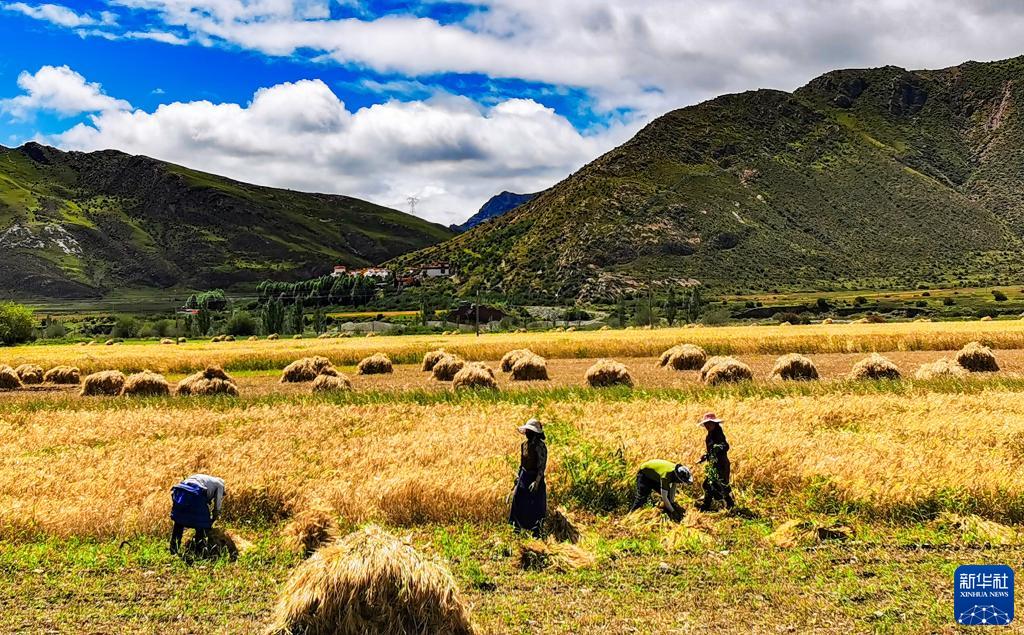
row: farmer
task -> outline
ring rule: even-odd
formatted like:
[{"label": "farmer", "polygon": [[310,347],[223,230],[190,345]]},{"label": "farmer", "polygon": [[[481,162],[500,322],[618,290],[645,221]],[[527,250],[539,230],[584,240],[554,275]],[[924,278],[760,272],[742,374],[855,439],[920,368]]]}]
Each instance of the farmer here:
[{"label": "farmer", "polygon": [[194,474],[171,488],[172,505],[171,518],[174,522],[169,550],[173,555],[178,553],[185,527],[195,529],[195,551],[203,555],[208,549],[209,532],[220,513],[225,492],[225,482],[220,478],[203,474]]},{"label": "farmer", "polygon": [[635,511],[645,505],[653,491],[658,491],[666,512],[675,519],[680,519],[683,511],[675,504],[675,492],[678,484],[687,484],[692,482],[692,476],[690,471],[686,466],[661,459],[651,459],[640,465],[636,479],[636,494],[629,512]]},{"label": "farmer", "polygon": [[729,446],[721,425],[722,421],[716,417],[714,413],[706,413],[699,422],[706,430],[705,447],[706,451],[698,463],[707,463],[703,485],[704,497],[698,508],[702,511],[709,511],[715,501],[723,500],[727,508],[731,508],[735,506],[730,484],[730,473],[731,467],[728,455]]},{"label": "farmer", "polygon": [[547,497],[545,479],[545,472],[548,455],[542,423],[536,419],[531,419],[524,425],[517,428],[526,438],[521,447],[521,456],[519,469],[512,494],[509,522],[518,531],[530,531],[536,538],[540,537],[547,510]]}]

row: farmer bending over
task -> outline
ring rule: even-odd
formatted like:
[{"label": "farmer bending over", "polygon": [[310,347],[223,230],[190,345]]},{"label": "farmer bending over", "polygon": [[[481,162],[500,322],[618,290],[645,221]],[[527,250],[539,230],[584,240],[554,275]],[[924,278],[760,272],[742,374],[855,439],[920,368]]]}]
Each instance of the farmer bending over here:
[{"label": "farmer bending over", "polygon": [[705,447],[706,451],[699,463],[707,463],[703,485],[704,497],[698,508],[702,511],[709,511],[715,501],[723,500],[727,508],[733,508],[735,504],[729,482],[731,467],[728,455],[729,446],[721,425],[722,421],[716,417],[714,413],[706,413],[698,424],[706,429]]},{"label": "farmer bending over", "polygon": [[171,488],[172,505],[170,518],[174,521],[170,545],[170,553],[178,554],[184,529],[191,528],[195,530],[195,549],[197,553],[205,554],[208,548],[209,531],[220,513],[225,492],[225,482],[220,478],[203,474],[194,474]]},{"label": "farmer bending over", "polygon": [[674,518],[679,520],[682,516],[682,512],[675,503],[675,493],[677,484],[687,484],[692,482],[692,476],[690,470],[685,466],[661,459],[652,459],[641,464],[636,479],[636,494],[629,512],[637,510],[646,504],[652,491],[658,491],[665,509]]}]

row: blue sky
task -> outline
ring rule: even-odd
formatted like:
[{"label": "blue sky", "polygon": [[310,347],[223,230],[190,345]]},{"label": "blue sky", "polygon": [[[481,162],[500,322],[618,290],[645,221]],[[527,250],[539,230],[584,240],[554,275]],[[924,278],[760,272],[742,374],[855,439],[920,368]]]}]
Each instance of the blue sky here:
[{"label": "blue sky", "polygon": [[852,0],[843,4],[813,0],[767,3],[751,0],[608,2],[594,0],[479,0],[467,3],[336,0],[92,0],[58,3],[0,0],[0,143],[12,146],[33,138],[67,149],[118,148],[261,184],[350,194],[402,209],[415,196],[419,215],[443,222],[459,222],[500,190],[533,191],[549,186],[626,139],[658,114],[727,92],[766,87],[790,90],[831,68],[893,64],[910,68],[941,67],[972,59],[998,59],[1022,54],[1024,7],[995,0],[970,6],[951,0]]}]

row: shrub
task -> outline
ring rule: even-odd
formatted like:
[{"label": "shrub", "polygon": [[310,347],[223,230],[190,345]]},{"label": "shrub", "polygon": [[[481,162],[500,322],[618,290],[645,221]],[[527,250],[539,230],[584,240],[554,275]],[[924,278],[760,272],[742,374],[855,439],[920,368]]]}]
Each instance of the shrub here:
[{"label": "shrub", "polygon": [[255,335],[258,330],[257,322],[255,318],[246,311],[234,311],[225,324],[224,329],[225,333],[235,336],[248,336]]},{"label": "shrub", "polygon": [[997,302],[1002,302],[1007,301],[1007,297],[1003,291],[997,290],[992,290],[993,299]]},{"label": "shrub", "polygon": [[25,306],[9,302],[0,303],[0,342],[9,345],[27,342],[31,339],[34,323],[32,311]]},{"label": "shrub", "polygon": [[140,324],[138,320],[131,316],[119,316],[111,332],[112,338],[133,338],[138,336],[140,329]]}]

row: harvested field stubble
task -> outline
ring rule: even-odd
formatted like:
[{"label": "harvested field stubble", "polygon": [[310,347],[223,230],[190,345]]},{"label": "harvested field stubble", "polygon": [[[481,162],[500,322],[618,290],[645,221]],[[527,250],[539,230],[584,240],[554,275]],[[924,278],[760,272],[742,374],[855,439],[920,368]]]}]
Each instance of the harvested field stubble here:
[{"label": "harvested field stubble", "polygon": [[475,338],[460,336],[383,336],[375,339],[277,340],[270,338],[254,342],[239,342],[226,346],[197,341],[184,346],[124,346],[107,349],[88,357],[80,347],[61,345],[42,345],[5,350],[4,363],[14,366],[27,362],[47,367],[72,364],[87,373],[115,367],[127,371],[149,368],[157,372],[187,374],[210,365],[219,365],[228,370],[279,370],[301,356],[325,355],[338,365],[354,365],[375,351],[386,351],[394,363],[421,363],[424,353],[440,347],[468,359],[497,360],[512,349],[526,347],[550,361],[583,357],[654,358],[683,339],[715,355],[779,355],[795,351],[814,356],[829,353],[861,353],[897,351],[955,351],[972,341],[980,341],[1004,354],[1007,350],[1024,349],[1024,321],[998,321],[990,322],[956,322],[812,325],[787,327],[767,326],[737,326],[693,329],[677,328],[646,331],[640,338],[635,330],[583,331],[571,334],[524,333],[491,334]]},{"label": "harvested field stubble", "polygon": [[[503,470],[480,470],[480,466],[501,464],[520,442],[508,422],[525,421],[537,412],[532,400],[503,400],[497,391],[493,400],[473,394],[463,403],[370,400],[351,404],[315,401],[226,402],[197,410],[189,400],[128,402],[129,407],[109,408],[100,402],[80,400],[73,410],[41,399],[35,408],[8,409],[0,419],[0,455],[20,457],[0,472],[0,533],[19,533],[19,527],[61,536],[110,536],[139,531],[161,536],[166,530],[167,488],[199,464],[211,474],[230,474],[233,512],[241,522],[277,515],[290,499],[319,498],[350,522],[378,519],[398,524],[492,520],[506,514],[507,479]],[[1017,478],[1020,450],[1013,440],[1024,437],[1024,393],[994,389],[975,394],[921,392],[909,401],[905,395],[884,393],[746,397],[712,396],[695,402],[653,397],[552,400],[543,406],[546,419],[576,422],[577,434],[595,447],[617,448],[627,438],[626,459],[632,464],[647,456],[677,456],[680,444],[701,447],[704,433],[691,423],[712,409],[727,421],[736,486],[790,496],[827,481],[830,500],[855,504],[866,513],[914,517],[952,501],[984,510],[994,520],[1022,522],[1017,501],[1024,497],[1024,484]],[[559,468],[568,447],[551,444],[549,487],[554,492],[566,487],[566,472]],[[274,482],[274,496],[261,495],[259,504],[245,502]],[[410,469],[381,471],[380,465],[416,466]],[[57,461],[46,448],[67,448]],[[126,500],[121,488],[140,493]],[[992,438],[979,444],[978,430]]]}]

